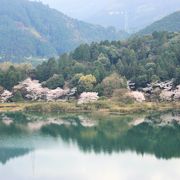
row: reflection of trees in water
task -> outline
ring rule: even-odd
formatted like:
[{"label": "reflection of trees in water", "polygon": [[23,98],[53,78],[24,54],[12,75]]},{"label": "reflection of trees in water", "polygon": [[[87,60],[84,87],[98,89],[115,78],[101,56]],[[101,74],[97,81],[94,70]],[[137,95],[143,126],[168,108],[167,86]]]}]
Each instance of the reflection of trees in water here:
[{"label": "reflection of trees in water", "polygon": [[159,127],[151,126],[147,123],[144,123],[140,125],[135,127],[134,127],[127,132],[122,139],[122,143],[119,145],[123,146],[128,149],[133,150],[137,152],[142,154],[147,153],[155,154],[155,156],[159,158],[163,158],[167,159],[175,157],[180,157],[180,126],[175,126],[173,127],[169,126]]},{"label": "reflection of trees in water", "polygon": [[158,158],[163,158],[168,159],[174,157],[180,157],[180,125],[166,126],[155,126],[145,122],[140,124],[136,126],[130,126],[132,127],[125,126],[124,121],[118,120],[113,120],[105,121],[107,120],[99,122],[98,126],[87,128],[80,126],[82,125],[74,126],[67,126],[63,125],[61,126],[53,125],[49,125],[42,128],[42,133],[48,134],[52,136],[56,136],[60,135],[63,140],[67,142],[71,140],[77,143],[80,149],[86,152],[93,151],[97,153],[103,152],[106,153],[120,152],[130,150],[135,151],[139,154],[149,153],[154,155]]},{"label": "reflection of trees in water", "polygon": [[[14,113],[10,112],[8,113],[6,113],[0,114],[0,163],[5,164],[10,160],[14,158],[17,158],[26,155],[34,150],[33,148],[26,147],[26,144],[28,144],[31,142],[28,142],[29,138],[31,138],[29,133],[25,127],[26,127],[28,121],[28,117],[26,114],[19,112]],[[11,120],[13,121],[9,124],[4,122],[8,120],[8,121]],[[19,140],[17,145],[16,139],[17,140]],[[24,140],[25,142],[25,143],[23,142]]]},{"label": "reflection of trees in water", "polygon": [[[53,137],[61,137],[66,142],[72,141],[78,144],[78,147],[84,152],[88,152],[92,151],[96,153],[104,152],[105,153],[121,152],[129,150],[137,152],[139,154],[149,153],[154,155],[159,158],[163,158],[167,159],[175,157],[180,157],[180,127],[177,123],[169,125],[162,124],[162,119],[168,120],[179,116],[179,114],[173,114],[173,118],[167,114],[166,118],[160,114],[155,113],[150,116],[141,118],[132,116],[112,116],[74,115],[50,115],[46,117],[43,115],[37,115],[21,113],[11,113],[6,116],[13,119],[13,123],[7,126],[0,121],[0,136],[22,137],[25,142],[28,135],[30,139],[33,139],[33,130],[29,135],[28,127],[28,123],[31,122],[35,123],[41,121],[47,121],[39,130],[39,134],[42,138],[46,135]],[[21,148],[11,149],[6,154],[2,147],[2,151],[0,148],[0,162],[5,163],[8,158],[19,156],[29,152],[30,150]],[[133,122],[137,126],[132,126]]]},{"label": "reflection of trees in water", "polygon": [[2,164],[6,164],[10,159],[19,157],[24,155],[30,152],[31,151],[30,149],[20,148],[0,148],[0,161]]}]

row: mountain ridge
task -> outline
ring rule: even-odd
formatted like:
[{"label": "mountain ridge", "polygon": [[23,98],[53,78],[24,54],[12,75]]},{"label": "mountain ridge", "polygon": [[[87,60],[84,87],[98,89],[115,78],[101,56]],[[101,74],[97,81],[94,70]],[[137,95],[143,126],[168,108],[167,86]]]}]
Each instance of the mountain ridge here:
[{"label": "mountain ridge", "polygon": [[0,53],[1,61],[5,60],[18,59],[25,57],[35,56],[42,57],[49,57],[58,55],[71,50],[75,48],[82,43],[91,43],[92,41],[111,40],[118,40],[128,35],[123,32],[118,32],[113,28],[105,28],[101,26],[83,22],[69,17],[58,11],[47,6],[40,2],[36,2],[25,0],[0,0],[1,4],[0,11],[0,41],[2,42],[0,45]]},{"label": "mountain ridge", "polygon": [[144,35],[148,34],[152,34],[155,31],[162,31],[175,32],[179,32],[180,30],[180,10],[175,12],[170,14],[171,15],[166,16],[161,19],[157,21],[156,21],[145,28],[139,31],[138,34]]}]

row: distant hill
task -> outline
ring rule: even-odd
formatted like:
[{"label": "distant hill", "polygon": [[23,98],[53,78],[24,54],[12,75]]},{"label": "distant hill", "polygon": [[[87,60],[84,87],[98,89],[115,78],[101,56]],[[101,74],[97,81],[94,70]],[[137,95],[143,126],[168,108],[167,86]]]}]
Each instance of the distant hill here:
[{"label": "distant hill", "polygon": [[123,32],[118,32],[113,28],[105,28],[101,26],[89,24],[69,17],[56,10],[52,9],[45,5],[39,2],[33,2],[26,0],[0,0],[0,57],[1,61],[6,60],[16,60],[21,59],[25,57],[48,57],[58,55],[64,52],[70,51],[77,46],[82,43],[88,43],[93,41],[110,40],[115,40],[124,38],[128,34]]},{"label": "distant hill", "polygon": [[139,34],[145,35],[146,34],[150,34],[155,31],[162,31],[175,32],[179,32],[180,30],[180,11],[178,11],[165,17],[160,20],[155,22],[139,32]]},{"label": "distant hill", "polygon": [[170,14],[179,10],[180,10],[180,0],[120,0],[108,1],[104,1],[103,4],[107,4],[107,6],[102,6],[102,0],[98,1],[97,2],[97,7],[101,6],[100,10],[95,11],[89,11],[89,17],[87,12],[84,19],[89,22],[100,24],[106,26],[110,26],[109,25],[128,31],[132,33],[137,32],[142,29],[154,22]]}]

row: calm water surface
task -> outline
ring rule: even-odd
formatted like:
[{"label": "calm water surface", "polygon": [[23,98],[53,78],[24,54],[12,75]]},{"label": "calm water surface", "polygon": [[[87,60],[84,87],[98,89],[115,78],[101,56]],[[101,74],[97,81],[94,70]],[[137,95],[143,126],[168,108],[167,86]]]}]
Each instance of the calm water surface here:
[{"label": "calm water surface", "polygon": [[55,179],[68,180],[137,180],[145,179],[147,180],[167,180],[171,179],[176,180],[180,180],[180,127],[178,123],[180,120],[180,114],[177,112],[170,112],[166,114],[157,113],[146,115],[133,115],[125,116],[78,114],[61,114],[57,115],[53,114],[49,115],[20,113],[12,113],[0,114],[0,179],[5,180],[27,180],[31,179],[46,180],[53,180]]}]

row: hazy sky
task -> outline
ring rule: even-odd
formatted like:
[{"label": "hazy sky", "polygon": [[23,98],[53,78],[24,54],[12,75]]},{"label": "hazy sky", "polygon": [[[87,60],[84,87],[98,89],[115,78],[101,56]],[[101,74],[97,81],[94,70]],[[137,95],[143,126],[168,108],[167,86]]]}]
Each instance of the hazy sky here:
[{"label": "hazy sky", "polygon": [[165,11],[167,11],[167,7],[172,8],[172,6],[174,6],[173,8],[180,7],[180,0],[35,0],[37,1],[41,1],[45,4],[48,4],[49,6],[57,9],[72,17],[80,19],[86,19],[101,11],[101,10],[109,12],[113,11],[114,12],[124,10],[122,9],[130,10],[137,7],[139,11],[153,10],[154,7],[158,12],[159,7],[161,7],[165,9]]},{"label": "hazy sky", "polygon": [[35,0],[37,1],[41,1],[44,3],[49,5],[49,6],[57,9],[72,17],[80,19],[85,19],[90,16],[93,15],[101,10],[108,9],[106,10],[114,9],[113,5],[116,5],[117,7],[117,2],[120,0]]},{"label": "hazy sky", "polygon": [[180,9],[180,0],[33,0],[36,1],[40,1],[44,3],[49,5],[49,6],[58,10],[71,17],[88,22],[105,26],[113,26],[119,29],[140,29],[161,18],[167,15]]}]

